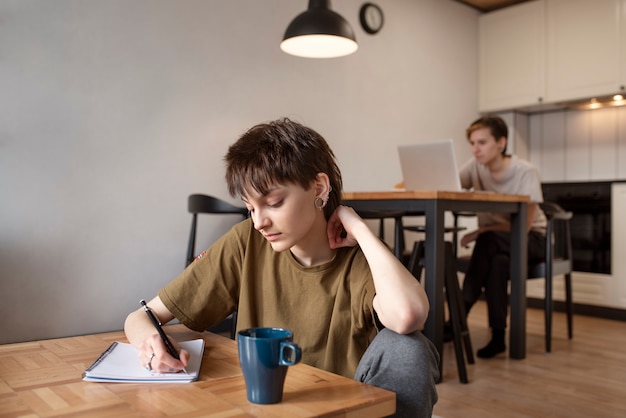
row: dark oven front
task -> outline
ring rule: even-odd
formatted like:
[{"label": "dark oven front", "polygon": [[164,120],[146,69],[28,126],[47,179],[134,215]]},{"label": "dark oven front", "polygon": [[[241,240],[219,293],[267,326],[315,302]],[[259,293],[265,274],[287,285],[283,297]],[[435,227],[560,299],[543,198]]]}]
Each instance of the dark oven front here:
[{"label": "dark oven front", "polygon": [[573,217],[570,223],[573,249],[573,266],[575,271],[605,274],[611,274],[611,182],[583,182],[579,183],[542,183],[544,200],[558,203],[564,209],[573,213]]}]

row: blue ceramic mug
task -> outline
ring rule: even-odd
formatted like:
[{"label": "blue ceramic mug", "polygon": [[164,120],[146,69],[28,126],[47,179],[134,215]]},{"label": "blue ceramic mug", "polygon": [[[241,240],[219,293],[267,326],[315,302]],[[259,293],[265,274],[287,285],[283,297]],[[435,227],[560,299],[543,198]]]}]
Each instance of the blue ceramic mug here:
[{"label": "blue ceramic mug", "polygon": [[293,337],[292,331],[280,328],[267,328],[261,327],[247,329],[239,331],[237,335],[239,360],[244,376],[248,401],[258,404],[268,404],[277,403],[282,400],[284,382],[288,367],[297,363],[301,360],[301,348],[292,341]]}]

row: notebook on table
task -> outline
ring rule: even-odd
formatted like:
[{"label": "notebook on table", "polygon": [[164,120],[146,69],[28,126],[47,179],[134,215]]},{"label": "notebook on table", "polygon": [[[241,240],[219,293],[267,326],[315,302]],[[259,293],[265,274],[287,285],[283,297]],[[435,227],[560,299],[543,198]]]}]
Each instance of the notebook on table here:
[{"label": "notebook on table", "polygon": [[179,342],[179,345],[190,353],[190,358],[187,368],[187,373],[159,373],[147,370],[139,363],[139,350],[131,344],[120,342],[113,342],[90,367],[86,369],[83,375],[83,380],[90,382],[115,382],[138,383],[186,383],[198,380],[201,365],[203,356],[205,343],[203,339]]},{"label": "notebook on table", "polygon": [[459,175],[459,172],[455,157],[453,141],[450,139],[438,141],[419,143],[407,145],[399,145],[398,150],[405,190],[428,190],[451,191],[462,191]]}]

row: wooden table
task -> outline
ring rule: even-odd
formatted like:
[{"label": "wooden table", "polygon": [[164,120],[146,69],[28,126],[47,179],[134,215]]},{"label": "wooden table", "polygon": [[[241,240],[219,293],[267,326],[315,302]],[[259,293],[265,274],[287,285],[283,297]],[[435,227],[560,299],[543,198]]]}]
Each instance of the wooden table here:
[{"label": "wooden table", "polygon": [[199,381],[192,383],[143,384],[121,383],[88,383],[82,381],[82,372],[114,341],[127,341],[122,332],[116,332],[39,341],[0,345],[0,416],[55,417],[59,416],[120,417],[176,416],[229,417],[257,416],[266,417],[360,416],[377,417],[392,414],[395,410],[395,394],[391,392],[303,364],[291,366],[287,375],[282,403],[271,405],[257,405],[247,402],[244,379],[238,362],[236,342],[216,334],[192,332],[180,325],[166,327],[167,332],[179,341],[203,337],[206,344]]},{"label": "wooden table", "polygon": [[444,284],[444,220],[445,212],[498,212],[511,214],[511,262],[510,337],[509,356],[515,359],[524,359],[526,354],[526,325],[525,320],[526,306],[527,246],[527,214],[528,196],[510,195],[482,192],[412,191],[383,191],[379,192],[344,192],[343,197],[343,204],[353,207],[357,211],[382,212],[386,211],[395,212],[401,211],[411,214],[422,214],[425,218],[425,289],[431,306],[424,333],[435,345],[441,355],[443,346],[444,300],[443,290]]}]

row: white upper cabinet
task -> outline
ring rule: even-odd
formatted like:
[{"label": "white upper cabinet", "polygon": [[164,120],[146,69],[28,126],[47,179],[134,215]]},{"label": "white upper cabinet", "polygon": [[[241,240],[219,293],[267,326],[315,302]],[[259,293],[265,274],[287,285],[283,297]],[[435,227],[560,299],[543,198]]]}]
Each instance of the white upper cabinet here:
[{"label": "white upper cabinet", "polygon": [[546,101],[555,102],[588,98],[595,96],[606,96],[620,92],[620,87],[624,82],[621,75],[620,64],[620,48],[621,0],[546,0],[546,62],[547,66]]},{"label": "white upper cabinet", "polygon": [[607,96],[626,91],[626,0],[537,0],[510,7],[479,16],[479,66],[480,80],[479,111],[484,112],[531,109],[537,110],[559,108],[563,102]]},{"label": "white upper cabinet", "polygon": [[545,45],[544,28],[544,0],[521,4],[479,16],[479,65],[480,83],[479,110],[484,112],[517,108],[541,103],[544,95],[544,49]]}]

